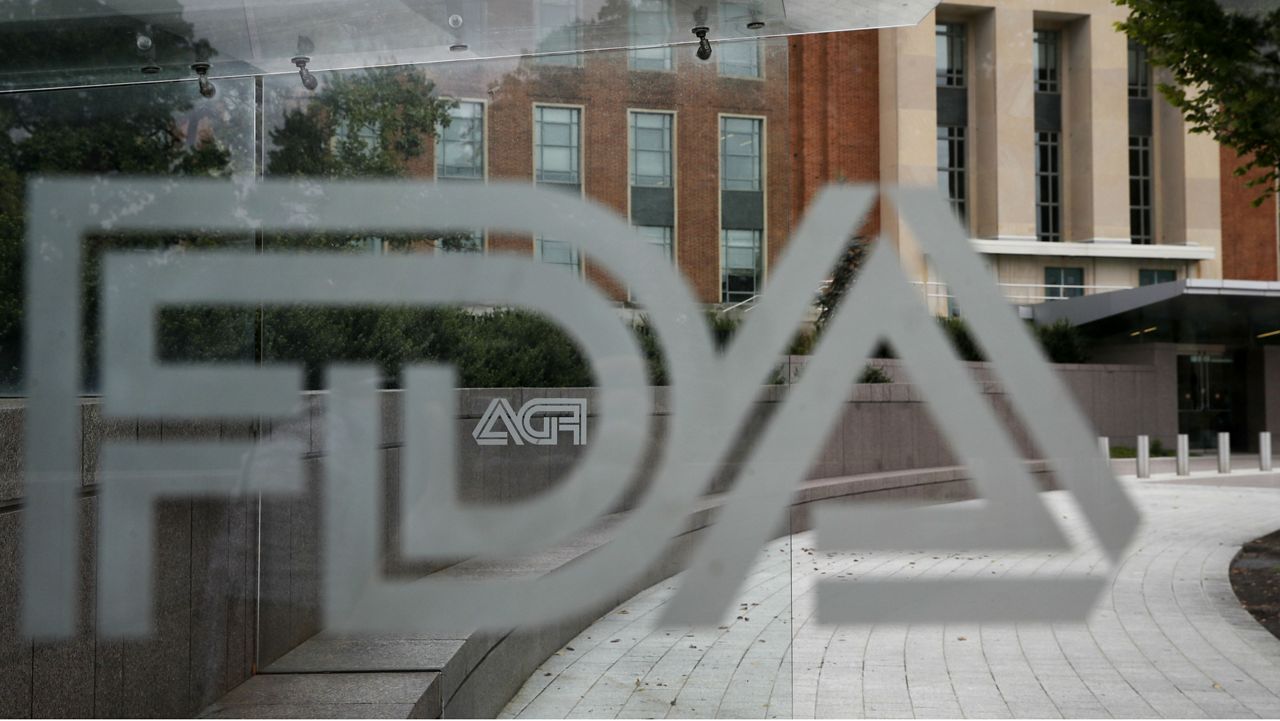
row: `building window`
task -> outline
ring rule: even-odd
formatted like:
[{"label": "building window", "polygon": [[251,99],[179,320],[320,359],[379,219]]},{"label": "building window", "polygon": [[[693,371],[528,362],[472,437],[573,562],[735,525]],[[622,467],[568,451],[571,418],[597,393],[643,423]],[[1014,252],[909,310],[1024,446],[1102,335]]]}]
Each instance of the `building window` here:
[{"label": "building window", "polygon": [[1175,270],[1161,269],[1139,269],[1139,286],[1144,286],[1175,282],[1177,279],[1177,274]]},{"label": "building window", "polygon": [[564,241],[553,240],[540,237],[535,237],[535,247],[537,260],[547,264],[563,266],[572,270],[576,274],[581,272],[580,256],[576,247]]},{"label": "building window", "polygon": [[1152,140],[1151,136],[1130,136],[1129,156],[1130,190],[1130,218],[1132,242],[1136,244],[1151,244],[1153,240],[1153,213]]},{"label": "building window", "polygon": [[463,102],[449,112],[450,124],[437,132],[436,168],[437,178],[480,179],[484,178],[484,104],[479,102]]},{"label": "building window", "polygon": [[937,83],[938,87],[966,87],[966,34],[964,25],[956,24],[938,24],[936,28],[936,63]]},{"label": "building window", "polygon": [[673,172],[673,116],[669,113],[633,112],[631,116],[630,133],[631,157],[631,184],[635,186],[668,188],[672,186]]},{"label": "building window", "polygon": [[960,127],[937,126],[938,188],[950,202],[953,212],[963,222],[967,216],[966,128]]},{"label": "building window", "polygon": [[668,4],[662,0],[631,0],[631,11],[630,20],[633,45],[664,45],[661,47],[644,47],[633,50],[630,56],[632,70],[669,71],[673,69],[673,50],[669,45],[665,45],[670,39],[671,23]]},{"label": "building window", "polygon": [[762,230],[746,230],[722,229],[722,302],[733,303],[748,300],[757,295],[761,273],[761,260]]},{"label": "building window", "polygon": [[535,172],[537,182],[581,184],[580,164],[580,132],[581,110],[577,108],[535,106],[534,140],[535,146]]},{"label": "building window", "polygon": [[635,230],[651,244],[661,249],[668,261],[673,260],[673,228],[669,226],[636,226]]},{"label": "building window", "polygon": [[1079,297],[1084,295],[1084,268],[1058,267],[1045,267],[1045,299],[1055,299]]},{"label": "building window", "polygon": [[722,190],[731,191],[760,191],[762,171],[762,119],[723,117],[721,121],[721,148]]},{"label": "building window", "polygon": [[[715,53],[719,58],[719,71],[721,75],[734,77],[761,78],[761,47],[758,40],[751,39],[719,43]],[[720,7],[720,16],[722,25],[739,30],[745,30],[748,23],[752,21],[752,8],[749,4],[734,2],[721,2]]]},{"label": "building window", "polygon": [[581,29],[578,16],[578,0],[538,0],[538,25],[540,38],[539,51],[560,54],[539,56],[538,61],[543,64],[579,67],[582,63],[581,42]]},{"label": "building window", "polygon": [[1061,151],[1059,132],[1037,132],[1036,137],[1036,203],[1037,207],[1036,222],[1037,239],[1043,242],[1058,242],[1062,240],[1061,229]]},{"label": "building window", "polygon": [[1057,31],[1043,30],[1037,30],[1034,35],[1035,55],[1036,91],[1042,93],[1061,93],[1060,40],[1060,35]]},{"label": "building window", "polygon": [[1146,48],[1137,42],[1130,40],[1128,46],[1128,90],[1130,98],[1142,99],[1151,98],[1151,71]]},{"label": "building window", "polygon": [[1130,220],[1131,239],[1133,244],[1150,244],[1154,242],[1153,221],[1153,161],[1151,71],[1146,50],[1142,45],[1130,40],[1128,45],[1129,143]]}]

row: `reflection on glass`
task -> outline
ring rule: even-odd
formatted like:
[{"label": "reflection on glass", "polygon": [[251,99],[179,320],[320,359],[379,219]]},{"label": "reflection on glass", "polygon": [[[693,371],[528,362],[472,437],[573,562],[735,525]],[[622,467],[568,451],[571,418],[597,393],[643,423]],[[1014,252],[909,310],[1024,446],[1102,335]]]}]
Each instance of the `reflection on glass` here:
[{"label": "reflection on glass", "polygon": [[[201,97],[193,84],[171,84],[0,96],[0,120],[6,127],[0,143],[0,296],[0,393],[14,393],[22,387],[23,272],[25,183],[30,176],[72,173],[81,174],[208,177],[226,178],[252,172],[254,100],[252,82],[224,80],[213,100]],[[253,358],[254,318],[242,312],[205,308],[162,313],[159,329],[159,352],[163,357],[186,360],[223,360]],[[82,287],[85,318],[85,385],[92,390],[98,383],[97,335],[101,253],[108,250],[145,248],[179,253],[190,249],[214,247],[252,249],[252,238],[229,238],[192,231],[153,237],[99,235],[86,239]]]},{"label": "reflection on glass", "polygon": [[[733,77],[756,78],[762,77],[761,46],[757,40],[743,40],[721,43],[716,48],[720,72],[724,76]],[[720,4],[720,20],[726,27],[743,28],[753,19],[753,11],[750,4],[743,2],[733,2],[723,0]]]},{"label": "reflection on glass", "polygon": [[[671,8],[667,0],[631,0],[631,13],[630,17],[632,40],[633,45],[659,45],[667,42],[671,32]],[[630,58],[632,70],[667,71],[673,69],[674,59],[673,48],[669,46],[660,47],[642,47],[631,51]]]},{"label": "reflection on glass", "polygon": [[460,101],[457,106],[449,111],[449,124],[437,130],[437,177],[456,179],[483,179],[485,172],[484,119],[484,103],[470,101]]}]

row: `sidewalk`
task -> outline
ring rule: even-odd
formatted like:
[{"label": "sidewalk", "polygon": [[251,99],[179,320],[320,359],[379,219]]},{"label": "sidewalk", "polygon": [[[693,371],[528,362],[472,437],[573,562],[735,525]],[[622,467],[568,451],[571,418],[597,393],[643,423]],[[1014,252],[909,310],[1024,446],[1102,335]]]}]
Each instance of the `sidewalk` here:
[{"label": "sidewalk", "polygon": [[1280,482],[1275,474],[1239,473],[1215,478],[1202,471],[1192,479],[1125,481],[1144,516],[1143,526],[1088,623],[948,626],[818,626],[813,616],[813,591],[816,580],[868,581],[877,577],[976,576],[1104,572],[1103,557],[1090,543],[1067,495],[1056,491],[1043,497],[1081,545],[1065,553],[951,554],[929,553],[832,554],[819,551],[812,532],[780,539],[764,549],[739,601],[718,629],[659,628],[656,620],[680,578],[653,586],[598,621],[540,667],[504,711],[504,716],[703,717],[1221,717],[1280,716],[1280,643],[1239,607],[1228,581],[1228,565],[1242,543],[1280,527]]}]

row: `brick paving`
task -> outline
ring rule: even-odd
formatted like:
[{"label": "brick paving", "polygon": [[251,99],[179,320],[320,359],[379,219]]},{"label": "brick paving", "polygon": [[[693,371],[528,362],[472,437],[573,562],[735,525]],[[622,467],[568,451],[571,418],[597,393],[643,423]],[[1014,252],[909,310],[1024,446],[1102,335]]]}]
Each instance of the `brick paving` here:
[{"label": "brick paving", "polygon": [[660,628],[657,619],[680,578],[652,586],[599,620],[544,663],[504,709],[503,717],[745,717],[1089,717],[1280,717],[1280,643],[1240,608],[1228,580],[1228,564],[1242,543],[1280,527],[1280,483],[1265,479],[1250,486],[1126,482],[1143,513],[1144,524],[1087,623],[876,626],[819,626],[814,615],[813,593],[817,579],[868,580],[885,577],[947,577],[1105,572],[1103,557],[1090,543],[1068,497],[1058,492],[1044,497],[1080,545],[1065,553],[920,553],[832,554],[816,549],[812,532],[779,539],[763,549],[733,609],[718,628]]}]

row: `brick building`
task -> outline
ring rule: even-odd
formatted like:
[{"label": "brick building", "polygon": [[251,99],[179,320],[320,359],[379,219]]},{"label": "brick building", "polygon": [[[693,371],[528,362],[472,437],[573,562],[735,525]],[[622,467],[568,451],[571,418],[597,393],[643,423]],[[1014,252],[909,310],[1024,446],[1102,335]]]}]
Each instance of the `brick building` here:
[{"label": "brick building", "polygon": [[[539,51],[559,54],[423,66],[444,94],[462,100],[456,121],[415,169],[415,174],[453,179],[530,181],[597,201],[621,215],[670,257],[706,303],[737,303],[761,291],[796,222],[822,185],[842,181],[937,185],[944,194],[1013,303],[1024,305],[1186,279],[1275,280],[1278,266],[1275,200],[1253,207],[1254,192],[1232,173],[1237,158],[1205,137],[1193,134],[1154,89],[1157,81],[1142,52],[1113,27],[1124,11],[1103,0],[989,2],[984,0],[945,3],[914,26],[717,43],[711,61],[697,60],[691,45],[574,52],[609,44],[592,34],[629,26],[634,38],[668,42],[682,32],[669,5],[659,0],[631,2],[628,18],[605,17],[620,6],[596,0],[567,9],[557,0],[502,6],[525,17],[487,15],[486,26],[542,27]],[[476,233],[474,248],[531,254],[546,262],[570,266],[623,301],[628,292],[562,242],[496,232]],[[862,233],[894,238],[907,267],[940,314],[953,312],[945,279],[902,237],[894,210],[882,207]],[[730,20],[743,3],[721,2],[717,17]]]}]

